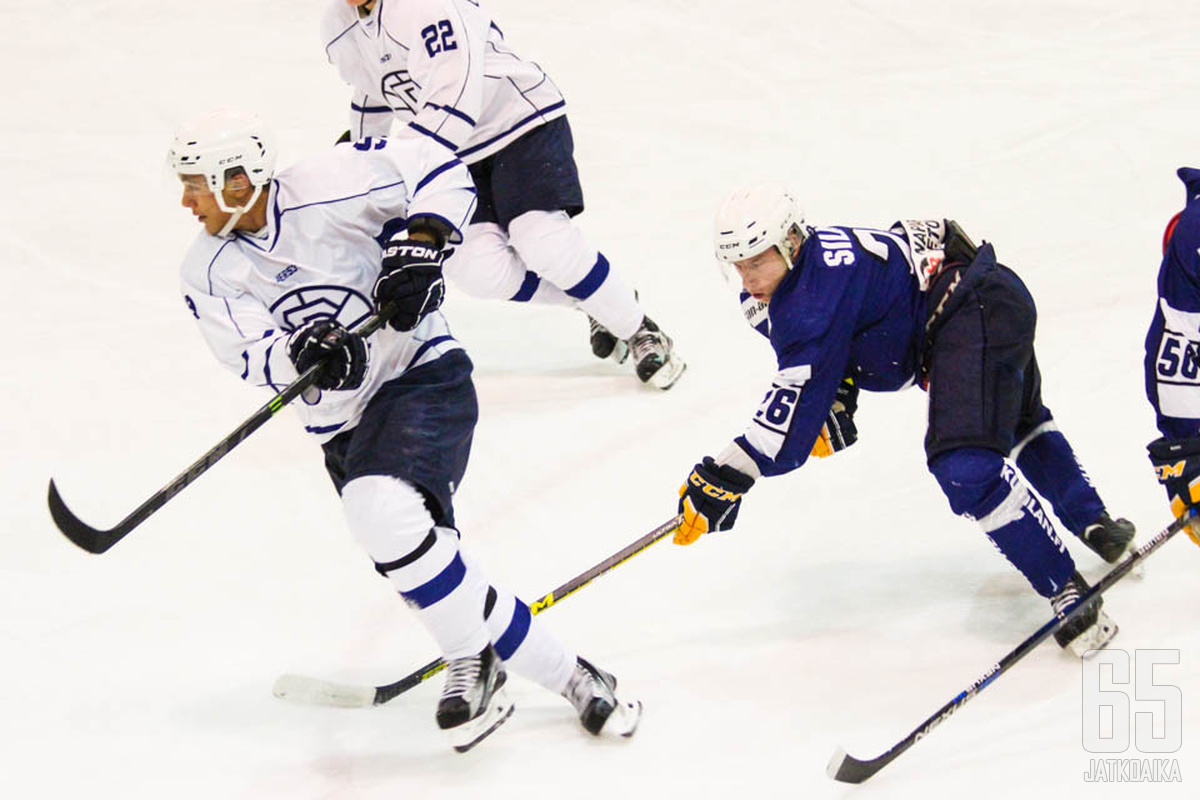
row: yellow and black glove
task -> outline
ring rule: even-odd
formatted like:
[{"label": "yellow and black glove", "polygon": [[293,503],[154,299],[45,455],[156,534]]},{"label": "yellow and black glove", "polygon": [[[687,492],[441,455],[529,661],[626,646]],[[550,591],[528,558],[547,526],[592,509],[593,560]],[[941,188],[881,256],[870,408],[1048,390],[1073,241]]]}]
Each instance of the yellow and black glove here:
[{"label": "yellow and black glove", "polygon": [[[1172,440],[1162,437],[1150,443],[1147,447],[1150,459],[1160,482],[1166,488],[1174,516],[1178,519],[1188,516],[1196,516],[1200,500],[1200,438],[1178,439]],[[1196,544],[1200,545],[1200,536],[1194,522],[1184,529]]]},{"label": "yellow and black glove", "polygon": [[742,495],[754,485],[754,479],[728,465],[717,465],[712,457],[706,456],[701,463],[696,464],[679,492],[678,513],[683,515],[683,520],[673,539],[675,544],[684,545],[691,544],[703,534],[730,530],[735,523]]},{"label": "yellow and black glove", "polygon": [[812,457],[823,458],[829,456],[854,444],[857,440],[857,431],[853,417],[857,409],[858,388],[852,378],[846,377],[840,384],[825,423],[814,443],[811,453]]}]

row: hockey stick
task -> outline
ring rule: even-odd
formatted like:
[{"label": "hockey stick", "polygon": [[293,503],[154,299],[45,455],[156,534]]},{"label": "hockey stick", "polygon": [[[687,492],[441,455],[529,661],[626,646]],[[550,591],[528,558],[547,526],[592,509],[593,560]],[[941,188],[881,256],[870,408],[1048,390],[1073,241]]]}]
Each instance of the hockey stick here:
[{"label": "hockey stick", "polygon": [[[100,554],[105,552],[231,451],[236,446],[314,384],[321,364],[316,364],[308,369],[198,460],[149,498],[114,527],[106,530],[96,529],[86,524],[69,510],[59,494],[53,479],[49,483],[48,500],[49,508],[54,521],[62,533],[75,544],[90,553]],[[370,316],[354,331],[364,337],[370,336],[385,324],[393,311],[390,307],[385,307],[380,314]]]},{"label": "hockey stick", "polygon": [[1083,595],[1073,609],[1062,617],[1056,616],[991,667],[981,676],[922,723],[906,737],[878,757],[868,760],[859,760],[848,754],[840,746],[836,749],[827,767],[827,774],[835,780],[857,784],[867,780],[924,737],[1025,656],[1063,625],[1083,611],[1091,598],[1100,595],[1128,573],[1137,564],[1187,525],[1188,518],[1177,520],[1135,551],[1125,560],[1111,570]]},{"label": "hockey stick", "polygon": [[[444,659],[437,658],[396,682],[373,687],[341,684],[299,675],[286,674],[277,679],[272,690],[275,697],[312,704],[351,708],[369,707],[384,704],[427,680],[441,671],[445,666]],[[681,522],[681,516],[676,516],[609,557],[530,604],[530,613],[535,615],[560,602],[592,581],[640,553],[675,530]]]}]

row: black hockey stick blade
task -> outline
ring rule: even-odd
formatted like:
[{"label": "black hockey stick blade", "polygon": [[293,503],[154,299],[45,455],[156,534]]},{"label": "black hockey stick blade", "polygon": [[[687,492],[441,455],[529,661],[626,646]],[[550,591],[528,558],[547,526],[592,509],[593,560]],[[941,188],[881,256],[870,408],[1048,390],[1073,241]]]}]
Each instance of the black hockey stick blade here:
[{"label": "black hockey stick blade", "polygon": [[[317,678],[293,674],[282,675],[275,682],[272,691],[275,697],[308,704],[360,708],[382,705],[426,681],[446,668],[444,660],[437,658],[406,676],[392,683],[371,687],[337,683]],[[681,522],[681,516],[676,516],[654,529],[626,547],[530,604],[531,615],[539,614],[649,547],[674,531]]]},{"label": "black hockey stick blade", "polygon": [[[317,364],[309,368],[188,468],[144,502],[113,528],[105,530],[96,529],[88,525],[70,511],[61,497],[52,478],[49,485],[48,503],[52,518],[59,529],[69,540],[89,553],[98,554],[104,553],[226,455],[236,446],[314,384],[321,365]],[[370,316],[354,331],[364,337],[369,336],[383,326],[394,311],[391,305],[384,307],[379,314]]]},{"label": "black hockey stick blade", "polygon": [[861,760],[849,755],[841,746],[835,750],[827,767],[827,774],[836,781],[857,784],[866,781],[923,738],[1061,627],[1080,613],[1089,605],[1088,600],[1100,595],[1128,573],[1136,565],[1187,525],[1190,519],[1177,520],[1144,544],[1110,571],[1081,596],[1079,603],[1067,614],[1050,620],[1014,649],[1004,656],[968,687],[953,698],[904,738],[884,753],[872,759]]},{"label": "black hockey stick blade", "polygon": [[98,554],[105,552],[132,529],[132,525],[121,524],[110,530],[100,530],[92,527],[83,522],[69,510],[61,498],[53,479],[50,479],[48,494],[48,504],[54,522],[69,540],[89,553]]}]

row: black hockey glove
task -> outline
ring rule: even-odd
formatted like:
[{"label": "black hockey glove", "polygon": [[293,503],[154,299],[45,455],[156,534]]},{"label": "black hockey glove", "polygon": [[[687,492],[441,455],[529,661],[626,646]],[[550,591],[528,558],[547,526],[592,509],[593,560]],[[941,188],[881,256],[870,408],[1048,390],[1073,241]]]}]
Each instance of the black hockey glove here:
[{"label": "black hockey glove", "polygon": [[[1172,512],[1177,519],[1197,515],[1197,507],[1200,503],[1200,438],[1194,438],[1170,440],[1163,437],[1152,441],[1147,447],[1150,459],[1160,482],[1167,490]],[[1188,525],[1185,529],[1194,542],[1200,545],[1200,534],[1194,529],[1194,525]]]},{"label": "black hockey glove", "polygon": [[852,378],[846,377],[840,384],[826,421],[811,450],[811,455],[818,458],[827,457],[854,444],[857,440],[857,430],[853,418],[857,408],[858,389]]},{"label": "black hockey glove", "polygon": [[318,363],[322,365],[316,376],[315,385],[322,390],[353,390],[361,387],[367,368],[368,356],[365,342],[361,336],[348,330],[334,319],[329,317],[319,317],[308,321],[292,333],[288,341],[288,355],[298,372],[302,374]]},{"label": "black hockey glove", "polygon": [[674,536],[674,543],[682,545],[691,544],[703,534],[731,530],[735,524],[742,495],[754,485],[754,479],[728,465],[717,465],[712,457],[706,456],[701,463],[696,464],[679,491],[678,513],[683,515],[683,521]]},{"label": "black hockey glove", "polygon": [[406,241],[387,245],[384,251],[381,266],[381,273],[374,286],[373,299],[379,309],[390,303],[395,309],[387,323],[397,331],[409,331],[415,328],[424,316],[440,307],[444,297],[444,284],[441,265],[445,255],[444,251],[429,244],[417,241]]}]

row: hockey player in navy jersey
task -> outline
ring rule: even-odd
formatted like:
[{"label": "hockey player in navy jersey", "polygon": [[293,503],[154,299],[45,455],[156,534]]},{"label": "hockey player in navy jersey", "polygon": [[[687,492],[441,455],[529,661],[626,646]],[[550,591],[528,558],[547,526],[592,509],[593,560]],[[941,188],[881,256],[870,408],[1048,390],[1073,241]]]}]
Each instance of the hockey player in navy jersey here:
[{"label": "hockey player in navy jersey", "polygon": [[[925,445],[929,467],[956,513],[977,521],[994,544],[1060,615],[1070,610],[1088,587],[1030,485],[1049,501],[1062,522],[1107,562],[1116,562],[1131,544],[1135,530],[1126,520],[1112,520],[1041,398],[1040,376],[1033,348],[1036,308],[1017,274],[997,262],[991,243],[976,247],[955,223],[943,220],[903,221],[886,230],[845,227],[807,227],[792,195],[777,188],[757,187],[733,193],[719,209],[715,231],[716,255],[741,276],[743,309],[751,325],[768,338],[778,357],[778,372],[751,423],[724,451],[695,465],[680,491],[679,510],[685,519],[674,541],[688,545],[704,533],[731,529],[743,496],[760,477],[784,474],[801,466],[810,455],[842,446],[830,430],[839,417],[838,394],[848,376],[859,391],[894,391],[919,383],[928,384],[929,412]],[[1060,645],[1079,653],[1105,646],[1117,631],[1097,600],[1054,635]]]},{"label": "hockey player in navy jersey", "polygon": [[[1193,516],[1200,501],[1200,170],[1182,167],[1177,173],[1185,187],[1185,208],[1170,221],[1163,237],[1163,255],[1157,279],[1158,302],[1145,342],[1145,378],[1147,395],[1156,413],[1158,429],[1162,435],[1148,446],[1151,461],[1168,494],[1175,517]],[[1196,543],[1200,545],[1200,534],[1191,524],[1185,529]]]},{"label": "hockey player in navy jersey", "polygon": [[[388,141],[368,139],[340,146],[274,173],[275,145],[256,116],[226,110],[210,114],[178,131],[169,158],[183,185],[182,203],[204,227],[182,263],[181,278],[185,303],[218,360],[244,380],[276,392],[315,365],[322,365],[315,386],[295,406],[308,432],[322,445],[326,468],[341,497],[348,525],[381,574],[391,582],[438,644],[449,668],[435,718],[459,751],[466,750],[503,723],[513,709],[503,690],[508,667],[569,699],[587,731],[632,735],[642,706],[615,698],[615,679],[557,641],[515,595],[492,585],[461,549],[451,499],[464,474],[478,412],[470,362],[438,309],[442,298],[439,262],[444,248],[457,244],[476,201],[466,166],[440,146],[425,138]],[[351,329],[379,308],[392,311],[388,325],[366,340]]]},{"label": "hockey player in navy jersey", "polygon": [[642,381],[664,390],[672,386],[686,369],[671,340],[642,310],[635,292],[571,221],[584,207],[564,96],[539,66],[518,56],[507,44],[500,29],[476,0],[330,0],[321,25],[326,55],[353,90],[348,140],[389,135],[426,138],[456,153],[469,167],[480,198],[462,243],[445,263],[446,275],[467,294],[483,298],[577,306],[589,315],[593,354],[621,363],[632,353],[636,374]]}]

